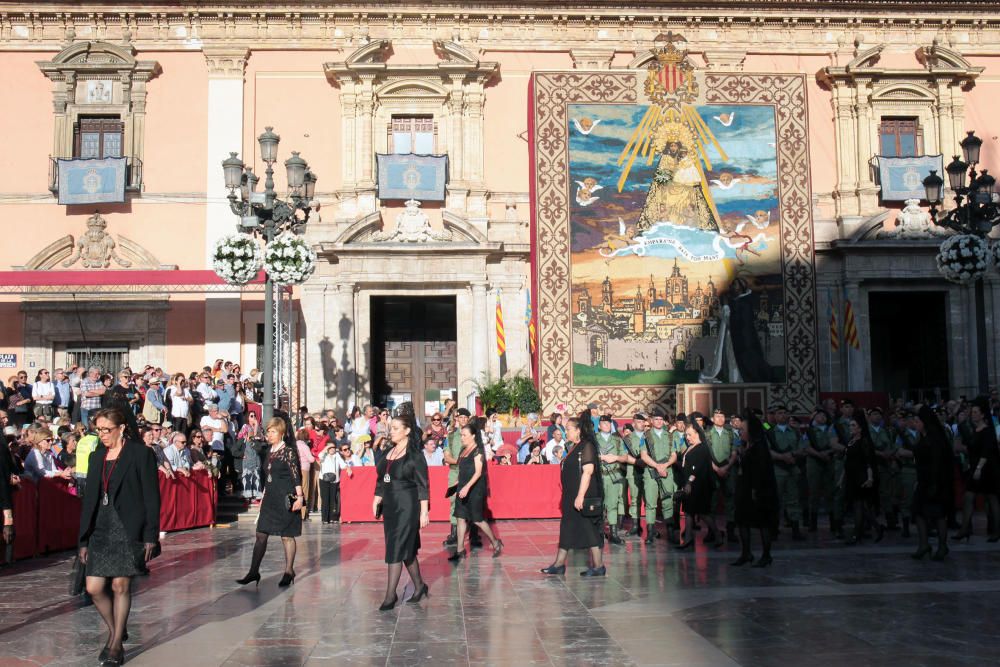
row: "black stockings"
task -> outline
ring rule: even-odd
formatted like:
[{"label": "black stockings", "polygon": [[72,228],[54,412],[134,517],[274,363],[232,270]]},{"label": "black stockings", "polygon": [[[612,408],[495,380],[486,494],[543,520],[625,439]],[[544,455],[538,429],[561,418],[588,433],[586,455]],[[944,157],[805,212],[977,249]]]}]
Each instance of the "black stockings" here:
[{"label": "black stockings", "polygon": [[[257,532],[253,550],[251,566],[249,572],[251,575],[259,573],[261,563],[266,552],[269,534]],[[281,537],[285,555],[285,574],[294,574],[294,562],[297,548],[295,538],[291,537]]]},{"label": "black stockings", "polygon": [[86,577],[86,589],[109,632],[107,647],[116,652],[122,649],[126,627],[131,605],[131,579],[127,577],[116,577],[111,579],[111,595],[107,589],[108,578],[102,577]]},{"label": "black stockings", "polygon": [[268,537],[266,533],[257,532],[253,549],[251,566],[249,572],[251,574],[258,574],[260,570],[260,565],[266,552]]},{"label": "black stockings", "polygon": [[[750,525],[742,523],[738,525],[741,548],[741,556],[751,556],[751,534]],[[770,555],[772,540],[772,532],[766,527],[761,527],[759,530],[762,543],[763,552],[762,556],[766,557]]]},{"label": "black stockings", "polygon": [[414,586],[415,595],[421,590],[424,584],[421,574],[418,559],[414,556],[410,561],[391,563],[387,565],[387,585],[383,604],[391,604],[397,597],[396,591],[400,579],[404,564]]},{"label": "black stockings", "polygon": [[294,564],[297,546],[295,538],[291,537],[282,537],[282,542],[285,554],[285,573],[290,575],[294,574]]}]

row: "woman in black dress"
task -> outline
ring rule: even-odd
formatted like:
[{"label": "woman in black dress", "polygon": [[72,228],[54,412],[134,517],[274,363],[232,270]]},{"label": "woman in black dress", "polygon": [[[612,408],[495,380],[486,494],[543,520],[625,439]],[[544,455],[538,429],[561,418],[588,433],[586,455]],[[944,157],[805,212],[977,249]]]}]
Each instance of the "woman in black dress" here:
[{"label": "woman in black dress", "polygon": [[773,563],[770,551],[773,537],[778,527],[779,499],[773,463],[762,422],[751,409],[744,410],[741,438],[745,444],[739,452],[734,494],[735,518],[741,540],[741,556],[731,565],[741,566],[755,561],[751,551],[751,527],[759,529],[763,550],[761,558],[752,566],[765,567]]},{"label": "woman in black dress", "polygon": [[847,543],[856,544],[862,539],[866,523],[874,523],[876,530],[876,542],[880,541],[884,533],[884,526],[878,521],[876,509],[878,500],[878,470],[874,446],[868,434],[867,419],[863,412],[859,411],[853,414],[849,423],[849,435],[845,453],[843,486],[846,506],[853,510],[854,524],[854,533]]},{"label": "woman in black dress", "polygon": [[[983,495],[988,503],[989,515],[993,517],[994,525],[1000,524],[1000,503],[997,498],[1000,493],[1000,451],[987,399],[981,397],[973,401],[970,411],[973,432],[968,448],[969,469],[964,474],[965,490],[963,501],[963,522],[961,530],[953,538],[969,540],[972,534],[972,517],[976,495]],[[988,538],[988,542],[997,542],[1000,538],[1000,528],[993,528],[997,532]]]},{"label": "woman in black dress", "polygon": [[414,594],[409,601],[417,602],[428,595],[428,587],[421,575],[417,554],[421,545],[419,530],[429,525],[429,480],[426,460],[420,448],[421,437],[413,422],[412,413],[402,412],[390,422],[389,437],[393,446],[377,465],[376,489],[373,504],[373,514],[377,519],[380,513],[384,516],[385,558],[387,565],[387,587],[380,611],[392,610],[398,601],[396,590],[404,564],[414,586]]},{"label": "woman in black dress", "polygon": [[917,483],[913,498],[912,514],[916,520],[919,544],[913,558],[919,560],[931,552],[928,537],[930,523],[936,524],[938,533],[938,548],[932,558],[939,561],[944,559],[949,550],[947,546],[947,518],[952,515],[954,501],[953,454],[950,442],[938,417],[928,406],[923,405],[912,422],[920,436],[914,447],[914,453]]},{"label": "woman in black dress", "polygon": [[589,549],[591,566],[579,574],[585,577],[606,576],[606,569],[603,563],[602,547],[604,542],[603,523],[603,490],[597,444],[589,409],[578,417],[570,418],[565,425],[570,448],[561,462],[561,516],[558,547],[555,561],[540,571],[545,574],[565,574],[565,563],[570,549]]},{"label": "woman in black dress", "polygon": [[457,539],[454,553],[447,560],[457,561],[466,556],[465,539],[468,523],[474,524],[487,536],[493,548],[493,558],[499,557],[503,548],[503,543],[495,537],[484,516],[488,485],[484,446],[481,439],[481,431],[471,422],[462,428],[460,433],[462,448],[459,455],[457,490],[457,499],[455,507],[455,514],[457,521]]},{"label": "woman in black dress", "polygon": [[685,431],[687,446],[682,458],[681,465],[683,486],[682,501],[683,511],[686,516],[684,530],[681,541],[676,548],[683,550],[691,546],[694,541],[694,524],[699,519],[705,523],[709,531],[705,538],[707,544],[708,536],[715,536],[711,546],[719,547],[726,543],[719,531],[711,508],[716,470],[704,431],[693,419]]},{"label": "woman in black dress", "polygon": [[[119,409],[98,410],[95,417],[97,434],[103,445],[90,454],[87,487],[97,491],[84,494],[79,535],[79,559],[86,569],[86,589],[109,631],[109,638],[99,657],[103,666],[121,665],[124,661],[123,643],[127,638],[126,626],[131,604],[131,578],[143,571],[147,562],[152,559],[159,537],[160,497],[156,462],[153,452],[139,442],[126,439],[126,416]],[[106,591],[110,579],[111,595]]]},{"label": "woman in black dress", "polygon": [[[296,552],[296,537],[301,535],[302,523],[301,510],[304,504],[301,473],[297,450],[294,444],[290,445],[286,441],[287,422],[283,419],[275,417],[268,422],[265,435],[269,448],[265,470],[265,487],[256,529],[256,537],[250,569],[245,577],[236,581],[242,585],[255,581],[259,587],[260,576],[259,568],[266,551],[269,535],[281,536],[285,554],[285,569],[278,587],[287,587],[295,580],[294,563]],[[288,500],[294,500],[290,506]]]}]

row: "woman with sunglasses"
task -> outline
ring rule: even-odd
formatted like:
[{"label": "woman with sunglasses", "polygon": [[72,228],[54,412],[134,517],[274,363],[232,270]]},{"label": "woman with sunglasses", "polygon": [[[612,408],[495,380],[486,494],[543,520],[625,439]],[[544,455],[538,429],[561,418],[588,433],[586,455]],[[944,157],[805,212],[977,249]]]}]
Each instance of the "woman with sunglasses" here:
[{"label": "woman with sunglasses", "polygon": [[154,453],[140,442],[127,439],[125,415],[117,408],[98,411],[95,418],[98,437],[104,446],[93,452],[90,458],[87,485],[92,491],[84,495],[79,536],[79,558],[86,568],[86,589],[108,630],[109,637],[99,656],[100,665],[112,667],[125,663],[124,644],[128,637],[126,626],[131,606],[131,578],[143,571],[156,552],[159,535],[160,496]]},{"label": "woman with sunglasses", "polygon": [[72,479],[73,468],[60,469],[52,453],[52,447],[54,440],[52,432],[46,427],[33,431],[31,440],[32,448],[25,459],[24,466],[24,474],[37,483],[40,479],[58,477],[64,479]]}]

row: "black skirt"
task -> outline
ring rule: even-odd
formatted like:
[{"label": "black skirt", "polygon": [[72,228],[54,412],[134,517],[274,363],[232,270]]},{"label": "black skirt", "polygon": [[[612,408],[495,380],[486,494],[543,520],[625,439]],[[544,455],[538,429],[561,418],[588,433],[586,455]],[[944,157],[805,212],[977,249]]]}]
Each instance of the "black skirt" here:
[{"label": "black skirt", "polygon": [[[486,498],[486,468],[484,462],[482,474],[464,499],[456,497],[455,510],[455,517],[474,523],[485,521],[484,517]],[[458,489],[461,490],[471,479],[475,472],[475,454],[459,458],[459,464]]]},{"label": "black skirt", "polygon": [[94,530],[89,539],[86,569],[86,575],[96,577],[131,577],[140,574],[140,565],[144,560],[144,545],[130,539],[120,517],[112,504],[99,504]]}]

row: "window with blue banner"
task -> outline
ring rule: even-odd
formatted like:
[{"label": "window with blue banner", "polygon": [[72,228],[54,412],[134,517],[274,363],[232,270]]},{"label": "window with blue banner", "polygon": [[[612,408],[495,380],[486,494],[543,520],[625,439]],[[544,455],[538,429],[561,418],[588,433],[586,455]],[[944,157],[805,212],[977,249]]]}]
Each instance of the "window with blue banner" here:
[{"label": "window with blue banner", "polygon": [[443,155],[389,154],[377,154],[377,182],[379,199],[386,200],[444,201],[448,176],[448,157]]}]

